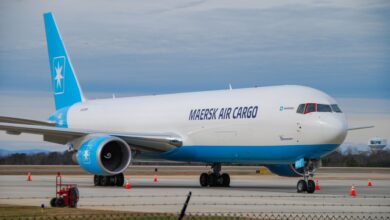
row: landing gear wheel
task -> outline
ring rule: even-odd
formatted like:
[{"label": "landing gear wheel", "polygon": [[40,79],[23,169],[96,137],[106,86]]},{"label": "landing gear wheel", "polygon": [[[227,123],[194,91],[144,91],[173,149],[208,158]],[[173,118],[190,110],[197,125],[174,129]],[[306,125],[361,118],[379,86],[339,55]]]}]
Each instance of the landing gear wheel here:
[{"label": "landing gear wheel", "polygon": [[109,182],[108,180],[108,186],[115,186],[116,184],[116,176],[109,176],[108,178]]},{"label": "landing gear wheel", "polygon": [[216,175],[216,186],[219,187],[223,187],[224,186],[223,183],[224,185],[223,179],[221,175]]},{"label": "landing gear wheel", "polygon": [[100,177],[102,177],[98,175],[94,175],[94,185],[96,186],[100,186]]},{"label": "landing gear wheel", "polygon": [[307,189],[307,184],[305,180],[299,180],[297,184],[297,192],[300,193],[305,192]]},{"label": "landing gear wheel", "polygon": [[208,179],[207,181],[210,187],[218,186],[217,185],[217,176],[213,173],[212,173],[208,175]]},{"label": "landing gear wheel", "polygon": [[213,187],[229,187],[230,185],[230,178],[229,174],[225,173],[224,172],[221,176],[221,164],[219,163],[214,163],[211,165],[212,171],[208,173],[202,173],[200,176],[199,181],[201,186],[204,187],[208,186]]},{"label": "landing gear wheel", "polygon": [[201,186],[204,187],[208,186],[208,174],[206,173],[202,173],[200,176],[199,181]]},{"label": "landing gear wheel", "polygon": [[120,186],[119,187],[123,186],[124,182],[124,175],[123,173],[119,173],[121,174],[117,174],[115,177],[116,182],[115,180],[115,182],[116,186]]},{"label": "landing gear wheel", "polygon": [[107,186],[109,182],[109,177],[105,176],[101,176],[100,179],[100,185],[103,186]]},{"label": "landing gear wheel", "polygon": [[231,186],[230,185],[230,178],[229,174],[225,173],[223,173],[221,177],[222,177],[222,186],[227,187]]},{"label": "landing gear wheel", "polygon": [[315,182],[312,180],[308,180],[307,185],[307,193],[314,193],[315,189]]},{"label": "landing gear wheel", "polygon": [[94,175],[94,185],[97,186],[120,186],[120,187],[124,185],[125,178],[123,173],[122,173],[111,176],[106,176]]},{"label": "landing gear wheel", "polygon": [[58,198],[55,197],[51,199],[50,202],[51,207],[56,207],[56,199]]}]

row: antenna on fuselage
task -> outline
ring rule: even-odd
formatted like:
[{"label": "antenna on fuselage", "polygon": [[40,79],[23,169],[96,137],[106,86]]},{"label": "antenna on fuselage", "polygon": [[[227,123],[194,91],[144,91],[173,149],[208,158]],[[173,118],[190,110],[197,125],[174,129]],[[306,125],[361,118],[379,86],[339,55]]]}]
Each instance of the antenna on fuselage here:
[{"label": "antenna on fuselage", "polygon": [[229,90],[232,90],[232,86],[229,82]]}]

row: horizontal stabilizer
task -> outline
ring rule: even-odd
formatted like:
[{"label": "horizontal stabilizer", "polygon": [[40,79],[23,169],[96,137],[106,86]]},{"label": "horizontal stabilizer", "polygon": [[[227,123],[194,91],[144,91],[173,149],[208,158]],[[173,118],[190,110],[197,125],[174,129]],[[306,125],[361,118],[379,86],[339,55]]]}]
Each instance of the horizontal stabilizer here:
[{"label": "horizontal stabilizer", "polygon": [[374,126],[370,125],[372,126],[368,126],[356,127],[348,128],[348,130],[356,130],[365,129],[372,128],[376,127]]}]

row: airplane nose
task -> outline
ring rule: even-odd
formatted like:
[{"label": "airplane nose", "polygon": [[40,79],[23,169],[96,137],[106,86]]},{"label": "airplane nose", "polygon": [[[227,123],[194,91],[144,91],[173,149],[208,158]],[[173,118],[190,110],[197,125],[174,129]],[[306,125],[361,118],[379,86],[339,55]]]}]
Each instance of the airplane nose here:
[{"label": "airplane nose", "polygon": [[341,144],[345,140],[347,133],[347,128],[348,128],[346,119],[343,113],[339,115],[333,115],[330,117],[322,118],[320,122],[322,137],[325,143],[334,144]]}]

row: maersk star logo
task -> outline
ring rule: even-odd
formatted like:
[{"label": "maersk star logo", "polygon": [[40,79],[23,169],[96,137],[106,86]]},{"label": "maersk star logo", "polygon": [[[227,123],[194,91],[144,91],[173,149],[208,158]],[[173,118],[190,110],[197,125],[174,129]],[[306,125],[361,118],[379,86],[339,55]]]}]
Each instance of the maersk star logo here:
[{"label": "maersk star logo", "polygon": [[59,63],[57,63],[57,67],[55,69],[56,74],[55,79],[56,83],[56,87],[60,87],[62,86],[61,84],[61,80],[64,78],[61,73],[62,71],[62,66],[59,66]]},{"label": "maersk star logo", "polygon": [[65,58],[64,56],[60,56],[58,57],[54,57],[53,62],[53,69],[52,67],[53,73],[53,83],[54,93],[55,95],[64,93],[65,85]]},{"label": "maersk star logo", "polygon": [[83,153],[83,157],[84,161],[88,162],[89,161],[90,153],[89,155],[89,150],[85,150]]}]

